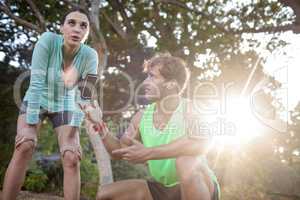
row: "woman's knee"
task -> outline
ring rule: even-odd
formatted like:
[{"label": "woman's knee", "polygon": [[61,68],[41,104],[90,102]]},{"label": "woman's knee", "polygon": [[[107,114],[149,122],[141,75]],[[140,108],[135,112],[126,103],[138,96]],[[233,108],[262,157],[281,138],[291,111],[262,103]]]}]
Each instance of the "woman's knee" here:
[{"label": "woman's knee", "polygon": [[21,115],[23,116],[19,116],[18,123],[17,134],[15,138],[15,150],[17,154],[20,154],[24,156],[32,156],[32,155],[34,152],[37,142],[37,131],[35,126],[31,126],[25,123],[25,116]]},{"label": "woman's knee", "polygon": [[65,151],[62,156],[63,156],[63,163],[64,167],[71,168],[75,168],[79,167],[80,159],[80,158],[75,152],[71,151]]},{"label": "woman's knee", "polygon": [[19,154],[23,157],[21,158],[30,157],[33,155],[35,148],[35,142],[31,140],[27,140],[25,141],[24,141],[16,146],[15,153]]}]

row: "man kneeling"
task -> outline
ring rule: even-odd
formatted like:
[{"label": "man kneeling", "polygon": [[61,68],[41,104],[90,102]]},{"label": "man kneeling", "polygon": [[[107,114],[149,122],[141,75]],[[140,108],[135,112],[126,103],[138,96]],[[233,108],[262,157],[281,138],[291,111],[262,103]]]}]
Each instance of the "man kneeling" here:
[{"label": "man kneeling", "polygon": [[197,116],[195,107],[192,102],[181,97],[189,78],[189,73],[185,63],[182,59],[168,55],[162,54],[152,58],[144,64],[144,69],[148,76],[143,82],[145,89],[145,98],[152,103],[145,108],[145,110],[141,110],[134,115],[128,128],[119,140],[111,134],[102,120],[95,120],[95,115],[102,111],[91,107],[87,108],[82,108],[85,112],[87,116],[86,123],[89,131],[100,135],[107,150],[113,159],[119,159],[126,160],[133,163],[147,163],[149,168],[150,173],[154,181],[142,180],[136,179],[119,181],[108,185],[104,185],[97,195],[97,200],[215,200],[219,199],[219,187],[215,176],[206,163],[205,154],[210,141],[209,137],[205,137],[198,132],[193,124],[195,121],[193,117]]}]

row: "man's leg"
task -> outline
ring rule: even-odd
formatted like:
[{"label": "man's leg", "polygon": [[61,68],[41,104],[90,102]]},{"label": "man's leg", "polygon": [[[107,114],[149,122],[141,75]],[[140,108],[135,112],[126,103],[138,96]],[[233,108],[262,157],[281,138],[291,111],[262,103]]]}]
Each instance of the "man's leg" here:
[{"label": "man's leg", "polygon": [[81,151],[79,139],[79,131],[77,127],[73,127],[68,125],[64,125],[54,128],[58,136],[58,140],[62,159],[64,174],[64,178],[63,182],[64,188],[64,200],[79,200],[80,194],[80,167]]},{"label": "man's leg", "polygon": [[179,157],[176,159],[176,163],[177,173],[180,181],[181,191],[181,199],[184,200],[211,200],[211,196],[212,196],[214,188],[213,183],[209,176],[208,172],[205,167],[206,166],[202,166],[199,162],[196,157],[188,156],[181,156],[183,157]]},{"label": "man's leg", "polygon": [[28,164],[32,157],[36,143],[37,139],[37,127],[28,125],[26,122],[25,114],[23,114],[18,117],[17,126],[17,132],[15,148],[13,155],[6,172],[3,187],[3,200],[12,200],[16,199],[17,195],[21,188],[24,181]]},{"label": "man's leg", "polygon": [[97,200],[153,200],[153,199],[149,190],[147,182],[145,180],[137,179],[133,179],[131,180],[125,180],[116,182],[106,185],[103,186],[97,195]]}]

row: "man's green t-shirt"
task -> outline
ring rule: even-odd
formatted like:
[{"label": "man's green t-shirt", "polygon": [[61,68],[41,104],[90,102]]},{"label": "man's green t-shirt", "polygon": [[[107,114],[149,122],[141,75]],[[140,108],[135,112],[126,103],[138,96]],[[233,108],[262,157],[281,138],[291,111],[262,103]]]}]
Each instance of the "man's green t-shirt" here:
[{"label": "man's green t-shirt", "polygon": [[[185,111],[188,101],[189,100],[181,98],[179,105],[172,115],[168,123],[163,130],[159,130],[154,127],[153,120],[153,116],[155,109],[155,102],[147,107],[144,112],[140,123],[140,127],[141,139],[145,147],[153,147],[168,144],[174,140],[185,135],[186,134]],[[151,160],[148,161],[148,166],[151,176],[158,182],[162,184],[167,187],[171,187],[176,185],[179,183],[176,171],[176,161],[174,157],[173,159]],[[198,158],[200,162],[205,162],[204,164],[208,167],[205,156],[201,155]],[[211,170],[209,170],[212,178],[216,181],[216,178]]]}]

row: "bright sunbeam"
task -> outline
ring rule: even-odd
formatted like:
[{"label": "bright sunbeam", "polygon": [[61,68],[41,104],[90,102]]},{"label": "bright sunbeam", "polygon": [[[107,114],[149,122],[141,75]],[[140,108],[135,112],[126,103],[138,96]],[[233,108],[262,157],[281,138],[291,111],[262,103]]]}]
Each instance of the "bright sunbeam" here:
[{"label": "bright sunbeam", "polygon": [[262,134],[262,132],[259,121],[255,116],[251,107],[250,100],[246,98],[235,98],[227,102],[226,107],[226,113],[221,117],[226,118],[226,122],[232,124],[234,129],[233,133],[229,135],[223,135],[215,137],[216,144],[220,145],[241,147],[241,145],[245,144],[258,136]]}]

